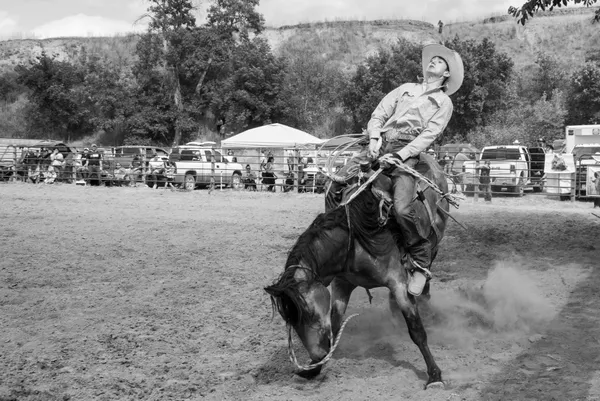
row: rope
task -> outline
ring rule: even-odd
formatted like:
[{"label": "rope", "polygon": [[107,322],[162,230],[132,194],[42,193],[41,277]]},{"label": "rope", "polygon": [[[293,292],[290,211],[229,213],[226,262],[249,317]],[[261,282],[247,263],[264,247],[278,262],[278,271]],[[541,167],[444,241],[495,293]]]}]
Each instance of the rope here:
[{"label": "rope", "polygon": [[312,364],[302,366],[298,362],[293,349],[292,329],[291,325],[288,325],[288,349],[290,360],[298,369],[303,370],[311,370],[328,362],[331,358],[340,341],[342,333],[345,327],[349,320],[359,315],[360,314],[352,314],[345,319],[341,326],[334,343],[327,355],[320,361]]}]

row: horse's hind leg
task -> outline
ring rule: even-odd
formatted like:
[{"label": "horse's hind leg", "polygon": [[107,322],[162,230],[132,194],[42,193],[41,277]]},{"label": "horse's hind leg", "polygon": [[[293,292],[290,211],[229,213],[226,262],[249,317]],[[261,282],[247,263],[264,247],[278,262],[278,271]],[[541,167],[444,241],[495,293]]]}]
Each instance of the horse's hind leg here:
[{"label": "horse's hind leg", "polygon": [[427,367],[427,372],[429,377],[425,389],[433,384],[439,384],[443,385],[441,371],[437,365],[429,349],[427,342],[427,335],[417,308],[415,297],[407,293],[406,285],[398,284],[390,289],[389,300],[392,311],[396,308],[400,309],[405,319],[409,332],[410,336],[413,341],[419,348],[425,360]]},{"label": "horse's hind leg", "polygon": [[346,309],[352,292],[356,287],[356,286],[339,277],[335,277],[332,281],[331,285],[332,299],[331,321],[334,340],[337,335],[341,326]]}]

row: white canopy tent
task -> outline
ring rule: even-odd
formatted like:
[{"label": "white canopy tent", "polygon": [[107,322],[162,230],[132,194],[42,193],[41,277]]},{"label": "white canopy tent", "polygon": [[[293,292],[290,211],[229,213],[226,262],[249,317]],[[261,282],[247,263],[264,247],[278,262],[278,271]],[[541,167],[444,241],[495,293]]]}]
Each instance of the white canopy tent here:
[{"label": "white canopy tent", "polygon": [[275,123],[256,128],[250,129],[232,137],[221,141],[221,147],[225,149],[260,148],[303,148],[309,146],[314,146],[319,145],[325,141],[305,132],[279,123]]}]

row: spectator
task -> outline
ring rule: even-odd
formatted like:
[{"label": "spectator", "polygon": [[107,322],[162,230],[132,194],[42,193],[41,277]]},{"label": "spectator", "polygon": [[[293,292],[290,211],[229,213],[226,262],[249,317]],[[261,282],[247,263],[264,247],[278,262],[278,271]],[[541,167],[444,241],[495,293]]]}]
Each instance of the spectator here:
[{"label": "spectator", "polygon": [[153,157],[149,162],[149,169],[150,173],[149,178],[149,182],[152,186],[153,189],[157,189],[160,176],[164,176],[165,168],[165,162],[159,157],[157,153],[153,153]]},{"label": "spectator", "polygon": [[438,30],[439,34],[442,34],[444,23],[440,20],[439,19],[438,26]]},{"label": "spectator", "polygon": [[1,177],[3,181],[5,178],[9,181],[15,181],[17,180],[18,170],[17,166],[18,164],[16,159],[11,159],[7,168],[7,170],[0,173],[0,177]]},{"label": "spectator", "polygon": [[79,161],[79,165],[76,168],[76,177],[77,181],[82,182],[80,181],[86,182],[88,178],[88,162],[89,148],[84,148]]},{"label": "spectator", "polygon": [[307,185],[306,173],[304,170],[304,166],[303,164],[299,164],[298,169],[298,192],[306,192],[306,183]]},{"label": "spectator", "polygon": [[287,152],[287,161],[289,172],[293,172],[295,169],[295,157],[294,150],[292,149],[288,149]]},{"label": "spectator", "polygon": [[247,190],[256,191],[257,187],[256,182],[256,178],[255,174],[251,171],[251,167],[248,163],[245,167],[245,172],[243,178],[244,188]]},{"label": "spectator", "polygon": [[470,157],[468,156],[469,150],[467,149],[461,149],[460,153],[457,153],[452,162],[451,172],[454,177],[453,178],[455,182],[455,186],[459,184],[461,192],[464,192],[464,188],[462,170],[463,165],[465,161],[470,160]]},{"label": "spectator", "polygon": [[125,183],[130,181],[129,175],[129,171],[122,166],[121,163],[117,162],[113,171],[113,175],[114,179],[112,184],[117,186],[121,186]]},{"label": "spectator", "polygon": [[283,190],[284,192],[288,192],[294,189],[294,179],[295,175],[294,175],[293,171],[289,171],[287,175],[284,183]]},{"label": "spectator", "polygon": [[51,184],[61,177],[62,173],[62,168],[64,164],[64,159],[63,155],[59,152],[58,148],[54,148],[50,156],[50,165],[48,169],[49,175],[48,179],[46,180],[46,184]]},{"label": "spectator", "polygon": [[453,158],[448,154],[450,153],[446,152],[445,153],[443,157],[444,165],[444,171],[446,174],[450,174],[451,170],[451,166],[453,161]]},{"label": "spectator", "polygon": [[433,148],[429,148],[427,152],[427,154],[431,156],[433,159],[437,159],[435,151]]},{"label": "spectator", "polygon": [[491,202],[492,200],[491,182],[490,175],[490,161],[486,160],[484,164],[480,169],[480,176],[479,180],[480,184],[480,188],[483,192],[484,197],[485,201]]},{"label": "spectator", "polygon": [[262,183],[267,186],[267,191],[274,192],[275,192],[275,184],[277,177],[273,171],[273,164],[270,162],[268,162],[265,167],[265,171],[262,174]]},{"label": "spectator", "polygon": [[142,165],[142,160],[139,154],[135,154],[131,163],[130,168],[129,176],[131,181],[131,185],[135,187],[136,186],[138,181],[141,181],[141,176],[143,172]]},{"label": "spectator", "polygon": [[92,144],[90,151],[87,157],[88,177],[88,181],[91,186],[93,181],[97,185],[102,185],[103,158],[103,154],[98,150],[97,144]]},{"label": "spectator", "polygon": [[35,154],[33,150],[26,147],[22,148],[22,161],[23,177],[25,182],[32,176],[35,170],[36,158]]},{"label": "spectator", "polygon": [[[596,194],[594,195],[600,195],[600,172],[598,171],[594,171],[594,175],[592,179],[591,180],[594,185],[595,190]],[[600,198],[594,197],[594,208],[599,207],[600,207]]]},{"label": "spectator", "polygon": [[261,153],[261,158],[260,162],[259,171],[263,172],[268,162],[268,159],[265,150],[262,150]]},{"label": "spectator", "polygon": [[165,162],[165,180],[166,178],[165,188],[170,188],[174,189],[175,187],[173,184],[175,176],[175,165],[171,163],[167,162]]},{"label": "spectator", "polygon": [[41,149],[37,149],[30,153],[30,170],[28,173],[28,179],[32,181],[32,183],[38,183],[41,177],[40,178],[41,173],[40,169],[41,155]]}]

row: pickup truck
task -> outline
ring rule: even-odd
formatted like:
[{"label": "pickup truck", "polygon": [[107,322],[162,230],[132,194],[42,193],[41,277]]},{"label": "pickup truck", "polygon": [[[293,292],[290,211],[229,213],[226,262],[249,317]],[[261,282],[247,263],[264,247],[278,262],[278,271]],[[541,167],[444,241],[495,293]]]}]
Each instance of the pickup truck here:
[{"label": "pickup truck", "polygon": [[[192,190],[199,186],[208,186],[214,175],[215,185],[223,185],[230,186],[235,189],[241,189],[243,186],[241,178],[243,169],[242,164],[231,162],[218,150],[211,146],[215,143],[187,143],[189,144],[178,146],[173,148],[169,156],[169,162],[174,168],[174,176],[173,183],[188,190]],[[214,174],[211,160],[214,156]]]},{"label": "pickup truck", "polygon": [[[500,192],[504,189],[521,197],[524,193],[524,187],[530,183],[530,171],[531,157],[527,147],[519,145],[507,145],[505,146],[488,146],[483,148],[479,158],[481,164],[490,160],[490,170],[491,186],[492,192]],[[462,171],[465,176],[478,177],[479,173],[477,168],[476,161],[467,161],[463,163]],[[471,183],[466,185],[466,192],[473,191],[475,184]]]}]

